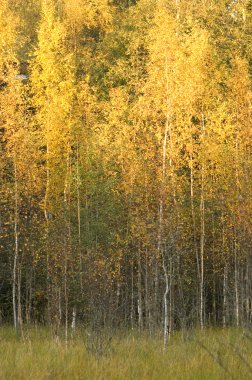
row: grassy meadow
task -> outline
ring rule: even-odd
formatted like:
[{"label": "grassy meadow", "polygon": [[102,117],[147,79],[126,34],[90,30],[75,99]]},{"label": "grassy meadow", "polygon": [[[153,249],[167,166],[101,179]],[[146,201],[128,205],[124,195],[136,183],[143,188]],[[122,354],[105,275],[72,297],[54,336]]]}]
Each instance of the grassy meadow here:
[{"label": "grassy meadow", "polygon": [[191,331],[183,334],[179,331],[170,340],[167,353],[163,353],[161,336],[152,337],[134,332],[119,332],[110,339],[108,333],[95,336],[80,330],[74,338],[70,338],[67,348],[63,338],[57,341],[52,338],[49,331],[41,328],[25,330],[23,336],[18,337],[11,327],[0,327],[0,379],[31,380],[68,380],[80,379],[95,380],[107,379],[122,380],[136,380],[189,379],[193,380],[214,379],[252,379],[252,339],[249,332],[234,329],[220,330]]}]

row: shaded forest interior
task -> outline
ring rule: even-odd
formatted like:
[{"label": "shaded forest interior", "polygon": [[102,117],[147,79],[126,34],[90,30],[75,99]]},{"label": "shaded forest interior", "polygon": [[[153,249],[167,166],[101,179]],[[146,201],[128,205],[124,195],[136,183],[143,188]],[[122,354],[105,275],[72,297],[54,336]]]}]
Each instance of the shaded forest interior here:
[{"label": "shaded forest interior", "polygon": [[252,167],[251,144],[252,0],[113,0],[2,0],[0,4],[0,153],[0,314],[2,323],[13,323],[16,329],[24,324],[37,323],[50,325],[56,336],[63,325],[67,336],[69,329],[79,323],[96,327],[125,327],[153,330],[163,326],[165,343],[173,330],[198,326],[250,325],[252,319],[252,262],[251,217],[252,213],[251,180]]}]

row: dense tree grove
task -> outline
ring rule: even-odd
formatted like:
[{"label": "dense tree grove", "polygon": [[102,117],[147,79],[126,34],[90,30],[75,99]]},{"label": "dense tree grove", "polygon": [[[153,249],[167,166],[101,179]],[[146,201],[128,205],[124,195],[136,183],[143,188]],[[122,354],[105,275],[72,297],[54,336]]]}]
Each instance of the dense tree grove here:
[{"label": "dense tree grove", "polygon": [[252,130],[251,125],[252,101],[252,4],[251,0],[11,0],[2,0],[0,4],[0,176],[1,193],[0,216],[0,314],[2,322],[13,323],[18,330],[25,323],[40,323],[50,325],[55,335],[64,325],[66,335],[75,322],[93,326],[125,327],[153,330],[163,326],[165,343],[175,329],[212,325],[244,325],[252,322],[252,200],[251,196],[252,172]]}]

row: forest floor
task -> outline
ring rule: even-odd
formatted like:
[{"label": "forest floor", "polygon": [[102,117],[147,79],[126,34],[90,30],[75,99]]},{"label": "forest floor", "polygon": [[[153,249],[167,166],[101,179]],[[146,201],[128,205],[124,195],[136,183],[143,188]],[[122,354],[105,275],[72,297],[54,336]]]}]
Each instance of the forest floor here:
[{"label": "forest floor", "polygon": [[202,332],[196,330],[176,333],[171,337],[167,352],[163,353],[161,336],[152,337],[134,332],[119,332],[110,337],[108,332],[95,333],[84,331],[79,331],[74,338],[69,337],[67,348],[63,338],[58,340],[52,339],[49,331],[43,328],[24,329],[23,336],[17,336],[11,327],[0,327],[0,380],[14,379],[19,380],[73,380],[77,379],[98,380],[102,379],[107,380],[136,380],[189,379],[193,380],[236,379],[252,379],[252,332],[239,329],[208,329]]}]

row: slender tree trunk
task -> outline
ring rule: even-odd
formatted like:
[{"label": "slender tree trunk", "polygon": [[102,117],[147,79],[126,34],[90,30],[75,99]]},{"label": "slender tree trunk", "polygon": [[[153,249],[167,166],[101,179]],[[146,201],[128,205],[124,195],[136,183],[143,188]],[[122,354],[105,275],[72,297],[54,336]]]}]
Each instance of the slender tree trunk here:
[{"label": "slender tree trunk", "polygon": [[77,144],[77,210],[78,230],[78,246],[80,273],[80,283],[81,297],[83,297],[83,264],[82,260],[81,241],[81,216],[80,197],[80,182],[79,163],[79,141]]},{"label": "slender tree trunk", "polygon": [[146,326],[148,326],[149,333],[151,330],[151,317],[149,301],[149,281],[148,262],[148,251],[146,247],[145,254],[145,314]]},{"label": "slender tree trunk", "polygon": [[18,324],[21,334],[23,333],[22,324],[22,311],[21,294],[21,286],[22,272],[21,263],[19,263],[19,266],[17,276],[17,302],[18,300],[17,309],[17,318]]},{"label": "slender tree trunk", "polygon": [[[113,313],[116,318],[118,315],[118,311],[120,306],[120,302],[121,288],[120,279],[118,279],[116,287],[116,312]],[[110,321],[114,319],[112,318],[110,318],[110,315],[108,319]],[[112,308],[113,307],[109,308],[112,309]]]},{"label": "slender tree trunk", "polygon": [[27,271],[26,282],[26,324],[29,325],[31,321],[31,315],[32,291],[32,285],[33,271],[32,269]]},{"label": "slender tree trunk", "polygon": [[68,269],[67,260],[67,254],[65,257],[64,274],[64,289],[65,307],[65,344],[67,348],[68,342],[68,290],[67,285],[68,287],[67,280],[67,273]]},{"label": "slender tree trunk", "polygon": [[223,281],[223,327],[225,328],[227,325],[227,281],[228,277],[227,272],[227,264],[226,262],[224,266]]},{"label": "slender tree trunk", "polygon": [[173,333],[173,319],[174,321],[173,314],[173,309],[174,311],[173,304],[174,300],[173,287],[172,282],[173,284],[173,265],[172,260],[170,260],[169,275],[169,295],[170,293],[169,302],[169,313],[168,332],[168,338],[170,338],[172,333]]},{"label": "slender tree trunk", "polygon": [[154,277],[154,303],[153,308],[154,320],[154,324],[157,325],[159,320],[158,314],[159,314],[159,274],[159,259],[160,259],[159,255],[159,251],[158,250],[158,255],[156,255],[155,260],[155,267],[154,272],[155,270]]},{"label": "slender tree trunk", "polygon": [[64,288],[65,308],[65,343],[67,348],[68,342],[68,265],[69,257],[71,250],[71,183],[70,185],[71,177],[71,172],[70,149],[70,145],[68,146],[67,163],[67,167],[65,185],[65,196],[64,194],[67,216],[66,220],[67,232],[67,237],[65,246],[64,271]]},{"label": "slender tree trunk", "polygon": [[204,180],[202,175],[201,201],[200,206],[201,229],[200,244],[200,253],[201,257],[200,264],[201,262],[200,269],[201,276],[200,279],[200,324],[202,330],[204,327],[204,255],[205,235],[205,216],[204,195],[204,187],[203,182]]},{"label": "slender tree trunk", "polygon": [[222,322],[224,329],[226,326],[227,322],[226,318],[227,304],[227,266],[225,254],[226,254],[225,239],[225,224],[224,215],[222,211],[222,246],[223,266],[223,305]]},{"label": "slender tree trunk", "polygon": [[49,198],[50,186],[50,177],[49,158],[50,150],[49,145],[47,142],[46,151],[46,184],[44,202],[44,213],[46,221],[46,232],[45,230],[46,238],[46,267],[47,285],[46,283],[47,289],[47,305],[48,321],[50,325],[52,323],[51,302],[51,285],[50,280],[51,282],[50,269],[50,261],[49,234],[49,220],[50,216],[48,208],[49,208],[48,202]]},{"label": "slender tree trunk", "polygon": [[73,307],[72,318],[71,328],[72,330],[72,338],[74,337],[76,330],[76,317],[77,313],[76,306]]},{"label": "slender tree trunk", "polygon": [[[239,273],[237,245],[237,235],[236,218],[234,217],[234,267],[234,271],[235,299],[235,307],[236,325],[238,328],[240,320],[239,311],[239,290],[238,286],[239,280]],[[237,210],[239,213],[240,186],[239,165],[239,146],[237,138],[236,139],[236,168],[235,172],[236,176],[236,180],[237,202]]]},{"label": "slender tree trunk", "polygon": [[131,311],[130,313],[131,325],[132,331],[134,328],[134,324],[135,326],[134,319],[135,315],[134,310],[134,264],[132,259],[131,266]]},{"label": "slender tree trunk", "polygon": [[246,314],[247,326],[250,326],[250,324],[252,320],[252,255],[250,254],[247,255],[246,270],[246,292],[245,290]]},{"label": "slender tree trunk", "polygon": [[141,280],[142,282],[141,275],[142,271],[141,258],[140,248],[138,248],[138,287],[138,324],[139,330],[142,330],[143,326],[143,315],[142,298],[142,285]]},{"label": "slender tree trunk", "polygon": [[165,258],[163,254],[163,268],[165,279],[165,284],[164,301],[164,347],[164,352],[168,351],[167,350],[169,334],[169,328],[168,323],[169,319],[168,306],[168,302],[169,284],[169,280],[167,268],[165,262]]},{"label": "slender tree trunk", "polygon": [[[200,222],[201,226],[200,243],[200,294],[200,326],[202,330],[204,327],[204,269],[205,251],[204,253],[205,247],[205,187],[204,189],[205,183],[204,172],[205,170],[204,163],[202,163],[201,172],[201,187],[200,210]],[[205,121],[203,113],[202,116],[202,134],[204,140],[205,132]]]},{"label": "slender tree trunk", "polygon": [[51,311],[52,317],[52,328],[54,337],[57,344],[59,341],[60,329],[62,317],[62,307],[61,300],[62,302],[61,291],[61,285],[58,286],[54,284],[51,291],[52,293],[52,304],[51,308],[53,310]]},{"label": "slender tree trunk", "polygon": [[191,131],[190,137],[191,141],[190,163],[190,197],[191,209],[191,213],[193,232],[193,241],[194,253],[196,261],[196,266],[197,280],[198,280],[196,289],[197,317],[201,314],[197,312],[200,310],[198,299],[199,301],[200,287],[198,284],[200,284],[201,277],[200,262],[198,251],[196,233],[196,222],[195,215],[194,194],[194,172],[193,151],[193,146],[192,129]]},{"label": "slender tree trunk", "polygon": [[168,134],[170,131],[170,149],[171,147],[170,156],[170,162],[172,159],[171,132],[170,119],[170,107],[168,95],[168,77],[167,60],[166,56],[165,65],[165,72],[167,84],[166,106],[167,108],[165,128],[163,140],[162,159],[162,169],[161,190],[159,204],[159,219],[158,242],[158,248],[159,256],[161,256],[162,260],[163,271],[165,280],[165,289],[163,297],[164,307],[164,344],[163,349],[165,353],[167,351],[168,339],[168,302],[169,284],[169,280],[167,266],[166,261],[166,249],[164,252],[163,231],[164,216],[163,216],[165,184],[166,172],[166,166],[167,146]]},{"label": "slender tree trunk", "polygon": [[212,295],[213,303],[212,305],[213,309],[213,323],[215,327],[216,325],[217,317],[216,312],[217,314],[216,305],[216,269],[215,250],[215,224],[214,213],[212,213],[212,259],[213,257],[212,262],[213,280],[213,291]]},{"label": "slender tree trunk", "polygon": [[235,267],[234,274],[235,280],[234,278],[235,290],[235,310],[236,322],[236,326],[238,327],[240,323],[239,302],[239,290],[238,286],[239,282],[238,266],[237,249],[236,233],[235,231],[234,250],[234,263]]},{"label": "slender tree trunk", "polygon": [[17,171],[16,158],[14,158],[14,170],[15,192],[15,202],[14,223],[14,230],[15,248],[14,252],[13,273],[12,293],[13,313],[13,320],[15,329],[17,330],[18,325],[17,324],[17,315],[16,294],[16,289],[17,267],[18,262],[19,244],[18,228],[19,218],[19,207],[18,202],[19,204],[18,195],[18,188]]}]

